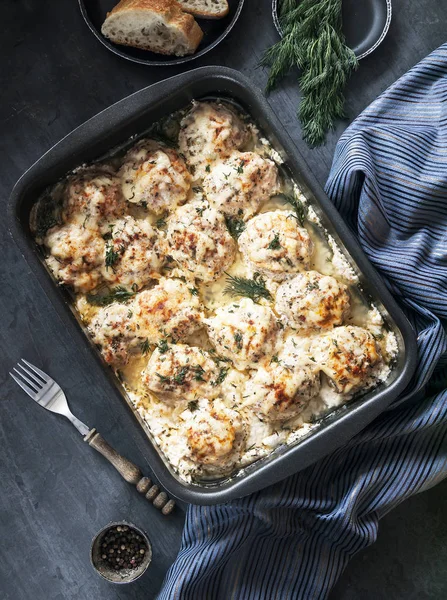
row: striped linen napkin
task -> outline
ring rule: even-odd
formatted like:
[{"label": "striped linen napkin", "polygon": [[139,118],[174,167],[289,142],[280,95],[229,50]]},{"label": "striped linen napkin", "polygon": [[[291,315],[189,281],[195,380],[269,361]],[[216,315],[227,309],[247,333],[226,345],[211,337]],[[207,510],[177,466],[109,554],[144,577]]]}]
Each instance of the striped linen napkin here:
[{"label": "striped linen napkin", "polygon": [[393,85],[361,114],[339,140],[326,190],[335,205],[357,235],[367,255],[380,272],[418,333],[419,362],[416,374],[403,396],[387,411],[346,445],[315,465],[273,486],[251,496],[222,505],[210,507],[191,506],[188,511],[180,553],[167,575],[159,600],[310,600],[326,598],[352,556],[375,541],[380,518],[408,497],[431,487],[447,476],[447,336],[444,330],[447,318],[447,47],[445,43]]}]

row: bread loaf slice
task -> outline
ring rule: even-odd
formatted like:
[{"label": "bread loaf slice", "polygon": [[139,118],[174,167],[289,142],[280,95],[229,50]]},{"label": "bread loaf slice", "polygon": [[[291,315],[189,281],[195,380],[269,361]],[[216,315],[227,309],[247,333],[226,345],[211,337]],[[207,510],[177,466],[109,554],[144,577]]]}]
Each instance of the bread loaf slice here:
[{"label": "bread loaf slice", "polygon": [[229,11],[228,0],[177,0],[178,3],[184,11],[199,17],[210,18],[221,18],[227,15]]},{"label": "bread loaf slice", "polygon": [[103,35],[115,43],[139,48],[166,55],[182,56],[194,53],[203,37],[203,33],[196,21],[190,14],[186,14],[175,0],[121,0],[107,15],[101,30]]}]

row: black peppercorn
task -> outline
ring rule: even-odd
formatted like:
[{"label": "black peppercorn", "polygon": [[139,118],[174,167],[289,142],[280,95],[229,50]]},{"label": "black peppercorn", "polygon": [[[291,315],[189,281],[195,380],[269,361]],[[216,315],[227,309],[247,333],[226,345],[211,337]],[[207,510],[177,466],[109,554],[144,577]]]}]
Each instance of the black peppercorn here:
[{"label": "black peppercorn", "polygon": [[101,545],[102,551],[101,558],[111,566],[114,570],[129,569],[135,569],[141,564],[145,557],[147,549],[145,542],[141,535],[131,529],[127,526],[115,526],[106,532],[103,538]]}]

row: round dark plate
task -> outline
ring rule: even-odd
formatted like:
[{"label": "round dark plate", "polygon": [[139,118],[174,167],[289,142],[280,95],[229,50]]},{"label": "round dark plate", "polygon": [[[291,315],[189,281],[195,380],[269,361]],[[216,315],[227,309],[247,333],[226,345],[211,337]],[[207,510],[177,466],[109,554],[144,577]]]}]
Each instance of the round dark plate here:
[{"label": "round dark plate", "polygon": [[[384,39],[389,29],[392,15],[392,7],[391,0],[343,0],[343,28],[346,38],[347,45],[352,48],[359,60],[372,53]],[[278,0],[273,0],[272,7],[274,24],[279,34],[282,35],[281,29],[278,17]]]},{"label": "round dark plate", "polygon": [[103,45],[111,51],[125,59],[142,64],[157,66],[179,65],[193,60],[205,54],[217,46],[230,32],[237,20],[244,4],[244,0],[227,0],[230,8],[228,15],[221,19],[196,19],[204,34],[203,39],[195,54],[182,57],[166,56],[135,48],[115,44],[103,36],[101,32],[101,27],[106,17],[106,13],[110,11],[117,4],[119,0],[78,0],[81,12],[88,26],[92,32]]}]

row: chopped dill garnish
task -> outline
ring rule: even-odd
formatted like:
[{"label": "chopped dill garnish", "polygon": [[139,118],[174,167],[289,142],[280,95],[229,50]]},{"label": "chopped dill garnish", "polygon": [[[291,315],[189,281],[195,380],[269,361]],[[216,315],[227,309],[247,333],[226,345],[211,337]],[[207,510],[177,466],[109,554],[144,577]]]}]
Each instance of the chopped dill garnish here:
[{"label": "chopped dill garnish", "polygon": [[158,218],[156,222],[155,221],[155,225],[157,229],[161,229],[167,225],[166,218],[165,216]]},{"label": "chopped dill garnish", "polygon": [[203,193],[203,188],[200,186],[193,186],[192,189],[194,193]]},{"label": "chopped dill garnish", "polygon": [[276,250],[282,247],[281,246],[279,235],[278,233],[275,233],[273,238],[267,247],[267,249],[272,250]]},{"label": "chopped dill garnish", "polygon": [[227,275],[227,285],[224,290],[224,293],[233,297],[244,296],[250,298],[256,303],[262,298],[268,300],[272,300],[272,297],[265,285],[265,279],[258,273],[254,273],[253,278],[251,279],[235,276]]},{"label": "chopped dill garnish", "polygon": [[238,350],[242,350],[243,346],[243,337],[241,333],[240,332],[236,332],[234,335],[234,340],[236,344],[236,346]]},{"label": "chopped dill garnish", "polygon": [[226,225],[230,234],[236,241],[244,230],[245,230],[246,226],[243,220],[227,215],[225,215],[225,219]]},{"label": "chopped dill garnish", "polygon": [[219,373],[217,377],[214,381],[212,381],[211,385],[214,386],[220,385],[224,381],[228,374],[230,369],[229,367],[221,367]]},{"label": "chopped dill garnish", "polygon": [[192,369],[194,373],[194,380],[199,381],[205,381],[203,377],[203,376],[205,373],[205,371],[202,366],[198,365],[195,365]]},{"label": "chopped dill garnish", "polygon": [[273,355],[271,359],[270,364],[274,362],[274,363],[278,363],[279,365],[280,361],[277,355]]},{"label": "chopped dill garnish", "polygon": [[196,211],[199,216],[202,216],[204,211],[206,210],[206,206],[200,208],[196,208]]},{"label": "chopped dill garnish", "polygon": [[190,410],[192,412],[196,411],[198,408],[198,400],[193,400],[187,403],[189,404],[187,406],[189,411]]},{"label": "chopped dill garnish", "polygon": [[148,339],[147,338],[140,343],[140,348],[143,355],[145,355],[149,353],[151,349],[151,346]]},{"label": "chopped dill garnish", "polygon": [[244,170],[245,162],[244,160],[241,160],[239,165],[236,167],[234,167],[238,174],[242,174]]},{"label": "chopped dill garnish", "polygon": [[163,383],[168,383],[170,382],[170,378],[166,376],[162,375],[158,373],[156,373],[157,377],[159,377],[160,381]]},{"label": "chopped dill garnish", "polygon": [[157,345],[158,350],[160,354],[165,354],[169,349],[168,343],[166,339],[162,339]]},{"label": "chopped dill garnish", "polygon": [[190,293],[194,296],[198,296],[199,294],[198,289],[194,287],[193,288],[189,288]]},{"label": "chopped dill garnish", "polygon": [[174,382],[179,385],[182,385],[184,382],[189,369],[188,365],[183,367],[181,367],[177,374],[174,377]]},{"label": "chopped dill garnish", "polygon": [[139,288],[132,286],[132,291],[128,290],[122,286],[118,286],[114,288],[110,289],[109,293],[104,295],[96,294],[87,294],[87,301],[91,304],[97,306],[105,306],[110,304],[114,302],[123,303],[134,297]]},{"label": "chopped dill garnish", "polygon": [[211,169],[210,165],[209,164],[205,167],[205,171],[208,173],[210,173]]}]

